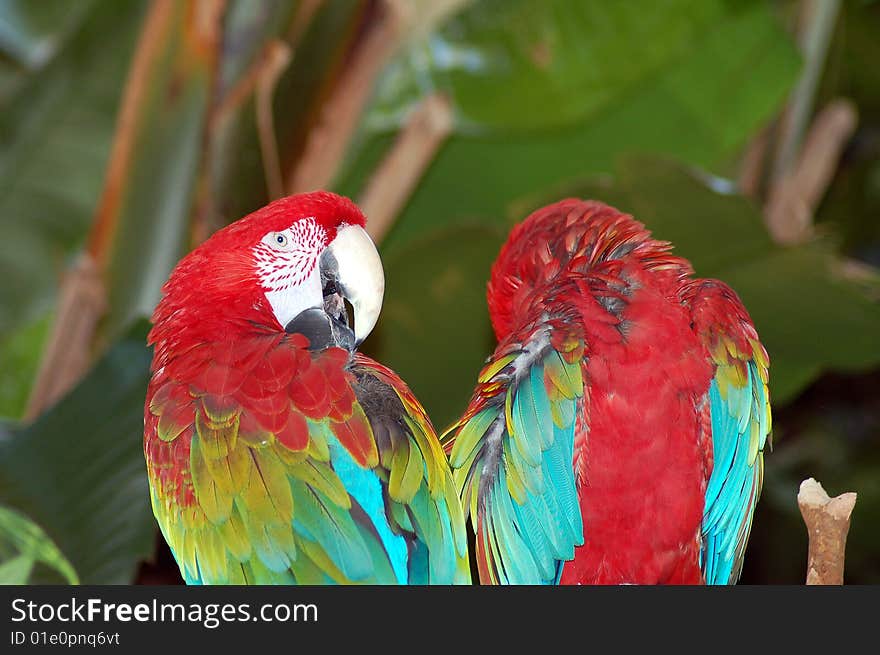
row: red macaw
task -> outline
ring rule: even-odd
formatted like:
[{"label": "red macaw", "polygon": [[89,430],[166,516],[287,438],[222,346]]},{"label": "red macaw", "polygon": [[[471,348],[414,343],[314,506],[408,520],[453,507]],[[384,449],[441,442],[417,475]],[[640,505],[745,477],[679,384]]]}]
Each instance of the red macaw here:
[{"label": "red macaw", "polygon": [[[188,584],[293,584],[358,583],[449,584],[470,582],[465,524],[446,458],[423,407],[395,373],[354,350],[376,325],[385,283],[379,256],[364,228],[365,218],[352,201],[323,191],[280,199],[221,230],[181,260],[165,284],[148,339],[155,349],[146,401],[144,447],[154,514]],[[346,298],[353,308],[353,330],[347,318]]]},{"label": "red macaw", "polygon": [[724,584],[737,582],[762,481],[763,449],[771,428],[768,388],[768,356],[742,303],[730,288],[718,280],[694,279],[689,262],[670,253],[670,244],[652,239],[641,223],[599,202],[568,199],[538,210],[513,229],[492,269],[487,300],[498,346],[481,373],[466,412],[450,429],[450,461],[465,511],[474,530],[480,579],[483,584],[553,583],[572,584]]}]

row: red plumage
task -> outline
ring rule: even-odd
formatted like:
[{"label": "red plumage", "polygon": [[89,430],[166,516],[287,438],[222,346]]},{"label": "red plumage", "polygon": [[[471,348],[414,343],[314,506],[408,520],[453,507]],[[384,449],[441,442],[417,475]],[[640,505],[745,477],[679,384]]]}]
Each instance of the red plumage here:
[{"label": "red plumage", "polygon": [[[562,584],[672,583],[691,584],[705,580],[700,566],[707,487],[713,467],[712,421],[707,394],[718,367],[709,350],[718,337],[732,342],[740,353],[750,353],[757,337],[748,315],[734,293],[721,282],[691,279],[692,269],[685,259],[672,255],[670,244],[653,239],[640,222],[599,202],[567,199],[536,211],[512,230],[492,269],[487,295],[490,315],[499,344],[461,421],[455,425],[457,440],[476,415],[494,410],[507,394],[508,408],[528,379],[521,370],[532,363],[548,329],[552,348],[571,364],[578,361],[584,389],[577,404],[572,466],[583,527],[582,544],[575,540],[573,560],[558,556]],[[492,455],[493,430],[489,428],[468,464],[455,472],[462,494],[472,493],[468,481],[482,475],[472,523],[477,527],[481,578],[484,582],[515,581],[540,558],[533,552],[534,561],[519,551],[481,547],[480,531],[525,535],[532,527],[516,518],[508,529],[497,525],[503,518],[517,515],[500,511],[499,490],[491,491],[493,476],[513,474],[517,450],[512,446],[501,455]],[[552,483],[545,469],[534,497]],[[505,363],[505,357],[515,359],[492,376],[492,362]],[[451,447],[454,468],[466,459]],[[504,439],[517,427],[507,417]],[[485,519],[495,510],[493,529]],[[545,374],[544,389],[553,389]],[[541,539],[531,538],[531,551]]]},{"label": "red plumage", "polygon": [[364,436],[349,425],[366,419],[351,416],[355,399],[352,375],[345,370],[350,353],[338,347],[313,355],[308,352],[308,340],[300,334],[286,334],[274,314],[258,281],[252,250],[263,234],[289,227],[294,217],[312,217],[324,231],[326,244],[332,241],[340,224],[364,226],[366,220],[357,206],[346,198],[322,191],[279,199],[220,230],[180,260],[163,288],[163,295],[154,313],[148,343],[154,346],[153,374],[147,393],[145,417],[145,448],[148,461],[157,472],[159,486],[185,507],[194,502],[189,476],[189,449],[196,415],[219,417],[233,410],[240,417],[239,438],[258,443],[271,433],[292,452],[305,449],[310,441],[306,419],[331,419],[349,439],[349,445],[365,459],[369,447],[362,443]]}]

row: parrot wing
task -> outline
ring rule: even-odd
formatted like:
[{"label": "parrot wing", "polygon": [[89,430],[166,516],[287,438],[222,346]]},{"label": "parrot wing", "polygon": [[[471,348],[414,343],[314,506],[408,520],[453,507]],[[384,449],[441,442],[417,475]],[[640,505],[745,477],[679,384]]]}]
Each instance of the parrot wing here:
[{"label": "parrot wing", "polygon": [[291,335],[263,337],[247,345],[239,342],[221,352],[207,346],[187,353],[180,364],[164,366],[151,383],[146,410],[146,451],[154,514],[188,584],[269,584],[402,583],[447,584],[469,582],[465,528],[452,479],[435,434],[420,405],[396,375],[362,356],[349,361],[349,353],[339,348],[311,354]]},{"label": "parrot wing", "polygon": [[716,369],[703,405],[704,411],[708,410],[713,464],[706,491],[702,531],[701,567],[707,584],[734,584],[739,579],[754,512],[763,482],[763,450],[772,429],[768,387],[768,358],[748,314],[734,292],[723,283],[711,280],[697,280],[686,292],[692,315],[694,329],[706,347]]},{"label": "parrot wing", "polygon": [[454,477],[465,513],[469,515],[476,535],[476,554],[481,581],[493,584],[555,584],[561,575],[563,563],[574,557],[574,547],[583,543],[583,528],[575,481],[573,454],[578,410],[585,391],[580,363],[584,345],[576,339],[559,340],[551,338],[549,328],[540,329],[525,343],[502,344],[479,375],[477,390],[463,418],[446,432],[455,434],[447,445]]}]

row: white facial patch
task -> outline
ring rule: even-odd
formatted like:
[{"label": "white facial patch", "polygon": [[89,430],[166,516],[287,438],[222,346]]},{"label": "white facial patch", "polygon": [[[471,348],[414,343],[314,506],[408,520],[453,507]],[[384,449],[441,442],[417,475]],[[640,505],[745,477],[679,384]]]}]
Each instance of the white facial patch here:
[{"label": "white facial patch", "polygon": [[323,298],[320,271],[318,264],[321,252],[325,246],[326,232],[310,217],[299,220],[286,230],[268,233],[253,249],[256,267],[260,283],[279,323],[283,328],[303,310],[323,306]]}]

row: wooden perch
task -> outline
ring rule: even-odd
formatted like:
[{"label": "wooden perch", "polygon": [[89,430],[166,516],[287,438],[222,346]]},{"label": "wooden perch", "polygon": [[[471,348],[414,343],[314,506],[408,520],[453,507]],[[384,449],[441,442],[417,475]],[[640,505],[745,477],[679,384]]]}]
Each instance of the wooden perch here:
[{"label": "wooden perch", "polygon": [[812,477],[801,483],[798,495],[798,504],[807,528],[809,539],[809,548],[806,585],[843,585],[843,580],[846,539],[850,525],[850,517],[858,495],[853,492],[844,493],[832,499],[827,494],[821,484]]}]

